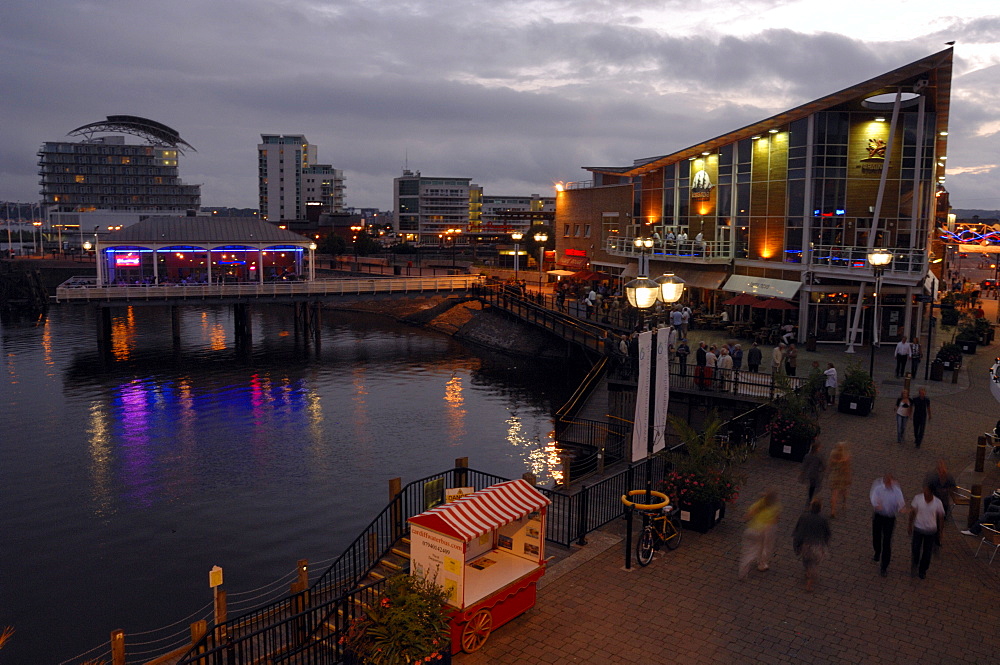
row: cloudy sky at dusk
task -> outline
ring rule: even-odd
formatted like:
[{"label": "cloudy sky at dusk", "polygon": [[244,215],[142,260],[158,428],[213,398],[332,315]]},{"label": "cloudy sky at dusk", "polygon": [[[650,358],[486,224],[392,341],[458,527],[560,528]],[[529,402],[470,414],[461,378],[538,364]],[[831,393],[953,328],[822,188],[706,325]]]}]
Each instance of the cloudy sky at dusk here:
[{"label": "cloudy sky at dusk", "polygon": [[947,183],[954,207],[1000,209],[1000,6],[993,0],[943,3],[937,0],[613,0],[241,0],[148,2],[87,0],[16,0],[5,5],[0,32],[0,91],[0,200],[38,200],[37,150],[45,140],[62,140],[68,131],[114,114],[141,115],[173,127],[198,150],[181,158],[183,180],[202,185],[202,204],[257,207],[256,148],[261,133],[302,133],[319,148],[319,160],[346,171],[348,206],[392,208],[392,181],[406,164],[425,175],[470,177],[492,195],[551,194],[553,182],[585,179],[584,165],[624,165],[636,158],[666,154],[848,86],[943,49],[947,41],[956,40]]}]

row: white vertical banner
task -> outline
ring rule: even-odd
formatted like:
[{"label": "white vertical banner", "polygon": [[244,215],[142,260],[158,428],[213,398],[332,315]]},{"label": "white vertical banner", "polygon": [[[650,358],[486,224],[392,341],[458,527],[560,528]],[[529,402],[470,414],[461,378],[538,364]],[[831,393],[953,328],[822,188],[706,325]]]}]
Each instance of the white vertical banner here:
[{"label": "white vertical banner", "polygon": [[656,347],[655,405],[654,428],[655,434],[653,452],[657,452],[665,448],[665,430],[668,413],[670,380],[669,367],[669,347],[670,327],[663,327],[658,330]]},{"label": "white vertical banner", "polygon": [[634,420],[632,435],[632,446],[631,461],[636,462],[647,457],[649,390],[653,332],[649,331],[638,334],[638,363],[639,369]]}]

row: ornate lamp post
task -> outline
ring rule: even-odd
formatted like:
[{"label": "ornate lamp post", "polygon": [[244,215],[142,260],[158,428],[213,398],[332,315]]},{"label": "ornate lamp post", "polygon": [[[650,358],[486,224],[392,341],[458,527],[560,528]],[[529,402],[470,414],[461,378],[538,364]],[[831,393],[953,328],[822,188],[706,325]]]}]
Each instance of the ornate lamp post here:
[{"label": "ornate lamp post", "polygon": [[543,232],[536,232],[533,237],[535,241],[539,246],[539,261],[538,265],[539,275],[539,292],[541,292],[543,284],[544,262],[544,253],[545,249],[544,244],[548,239],[547,233]]},{"label": "ornate lamp post", "polygon": [[[625,285],[626,297],[632,306],[644,311],[652,307],[658,301],[670,304],[677,302],[683,293],[684,281],[668,272],[655,280],[649,279],[645,274]],[[658,345],[655,331],[648,333],[653,336],[650,347],[649,362],[649,391],[647,409],[647,449],[646,472],[646,502],[651,504],[652,474],[652,458],[654,450],[655,436],[656,372],[656,360]]]},{"label": "ornate lamp post", "polygon": [[880,332],[878,315],[879,301],[881,297],[882,277],[885,270],[893,258],[893,254],[881,248],[874,250],[867,255],[868,263],[872,270],[875,277],[875,283],[873,313],[873,324],[870,354],[870,359],[869,374],[873,376],[875,348],[879,343],[879,332]]},{"label": "ornate lamp post", "polygon": [[524,235],[522,231],[512,231],[510,236],[514,243],[515,252],[514,257],[514,269],[515,275],[514,274],[515,283],[518,279],[519,259],[519,244]]}]

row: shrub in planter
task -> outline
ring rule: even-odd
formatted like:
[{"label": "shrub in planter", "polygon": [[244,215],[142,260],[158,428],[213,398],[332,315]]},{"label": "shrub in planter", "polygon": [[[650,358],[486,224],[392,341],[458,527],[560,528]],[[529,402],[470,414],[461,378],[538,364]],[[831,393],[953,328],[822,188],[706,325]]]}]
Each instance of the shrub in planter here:
[{"label": "shrub in planter", "polygon": [[962,353],[960,345],[954,344],[944,344],[938,352],[936,357],[944,364],[946,369],[957,369],[961,364]]},{"label": "shrub in planter", "polygon": [[765,429],[770,436],[769,454],[774,457],[796,461],[801,461],[819,432],[820,428],[809,406],[806,396],[785,390],[783,396],[775,401],[773,414]]},{"label": "shrub in planter", "polygon": [[877,393],[876,385],[869,373],[853,363],[845,371],[844,381],[841,386],[841,395],[838,402],[838,411],[858,415],[866,415],[870,412]]},{"label": "shrub in planter", "polygon": [[675,417],[670,417],[670,423],[684,445],[679,451],[670,454],[672,469],[663,481],[662,490],[681,511],[681,520],[685,527],[704,532],[713,526],[725,515],[725,503],[736,501],[744,477],[733,469],[732,464],[726,464],[727,452],[718,442],[717,435],[722,424],[713,413],[702,431],[697,431],[685,421]]},{"label": "shrub in planter", "polygon": [[398,575],[388,580],[381,598],[361,617],[353,621],[341,641],[355,662],[371,665],[399,665],[450,661],[450,642],[449,623],[445,608],[449,596],[443,589],[419,575]]}]

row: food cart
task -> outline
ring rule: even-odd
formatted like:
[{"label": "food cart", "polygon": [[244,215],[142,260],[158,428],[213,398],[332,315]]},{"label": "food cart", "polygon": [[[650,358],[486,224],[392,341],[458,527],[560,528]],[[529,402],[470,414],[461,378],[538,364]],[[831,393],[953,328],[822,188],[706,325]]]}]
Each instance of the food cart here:
[{"label": "food cart", "polygon": [[444,588],[449,595],[448,605],[453,609],[451,620],[452,653],[473,652],[482,647],[492,631],[535,605],[536,585],[545,570],[544,546],[546,509],[551,501],[524,480],[513,480],[488,487],[410,518],[411,572],[423,576]]}]

